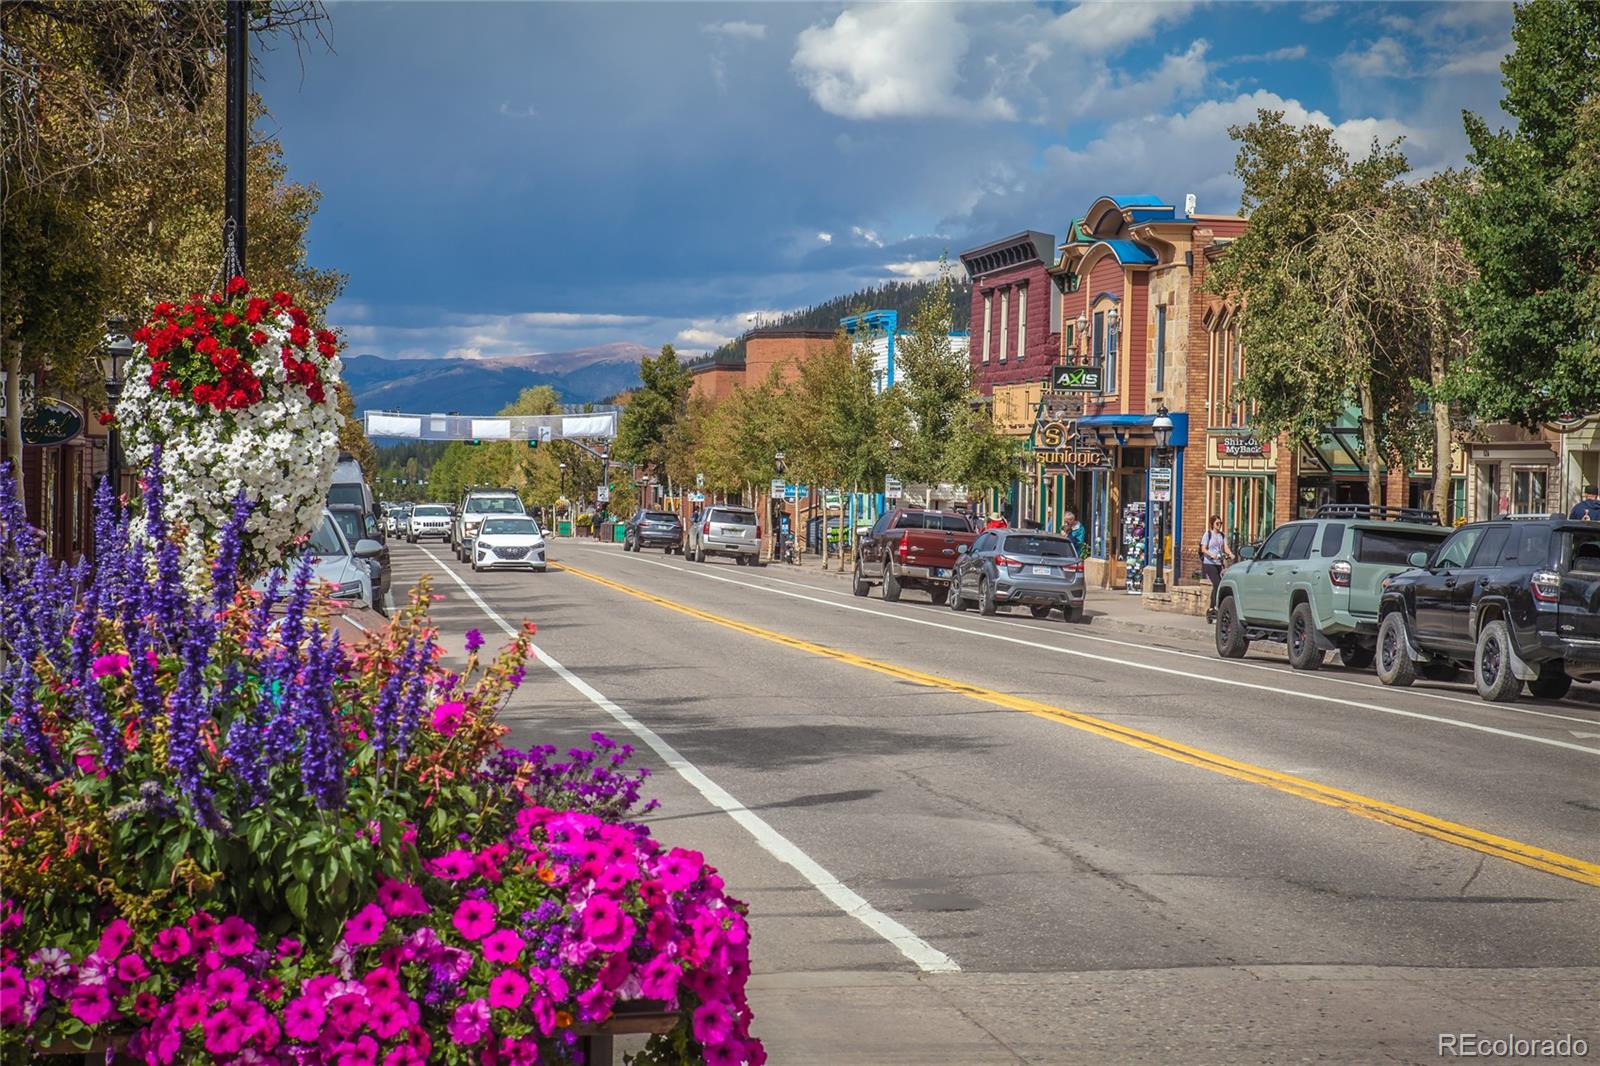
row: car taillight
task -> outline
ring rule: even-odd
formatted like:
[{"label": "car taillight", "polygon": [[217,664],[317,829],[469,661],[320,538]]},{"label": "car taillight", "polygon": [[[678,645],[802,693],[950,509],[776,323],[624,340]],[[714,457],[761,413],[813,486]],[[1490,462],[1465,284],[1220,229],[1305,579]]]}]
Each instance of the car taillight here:
[{"label": "car taillight", "polygon": [[1534,572],[1530,583],[1532,592],[1536,601],[1543,603],[1558,603],[1560,598],[1561,579],[1558,573],[1546,570]]},{"label": "car taillight", "polygon": [[703,522],[702,531],[702,535],[709,535],[710,531],[710,525],[709,521]]},{"label": "car taillight", "polygon": [[1017,561],[1001,555],[997,555],[994,559],[995,565],[1008,567],[1020,565]]},{"label": "car taillight", "polygon": [[1330,581],[1334,587],[1347,589],[1351,586],[1352,568],[1351,564],[1347,561],[1340,560],[1333,563],[1329,569]]},{"label": "car taillight", "polygon": [[1072,573],[1083,572],[1084,568],[1082,561],[1075,561],[1064,564],[1062,568],[1064,572]]},{"label": "car taillight", "polygon": [[759,523],[755,526],[756,534],[756,540],[762,540],[762,528]]},{"label": "car taillight", "polygon": [[909,532],[903,532],[898,545],[897,552],[898,558],[903,562],[907,559],[909,551]]}]

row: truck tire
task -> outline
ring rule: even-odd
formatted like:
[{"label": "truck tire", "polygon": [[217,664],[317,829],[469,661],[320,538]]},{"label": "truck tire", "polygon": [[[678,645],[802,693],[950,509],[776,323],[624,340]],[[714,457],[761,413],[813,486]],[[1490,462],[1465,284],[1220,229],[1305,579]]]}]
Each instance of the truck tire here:
[{"label": "truck tire", "polygon": [[933,605],[938,606],[943,606],[946,602],[949,592],[948,586],[937,586],[929,589],[929,597]]},{"label": "truck tire", "polygon": [[1358,645],[1348,644],[1340,649],[1340,658],[1343,665],[1352,669],[1365,669],[1372,666],[1375,656],[1375,649]]},{"label": "truck tire", "polygon": [[1509,630],[1504,620],[1496,619],[1482,626],[1479,633],[1474,656],[1474,681],[1480,697],[1488,702],[1513,702],[1521,696],[1522,682],[1512,671],[1511,657],[1512,649]]},{"label": "truck tire", "polygon": [[888,602],[896,602],[900,598],[902,587],[898,579],[892,572],[891,566],[886,562],[882,587],[882,599]]},{"label": "truck tire", "polygon": [[1226,658],[1242,658],[1248,650],[1249,641],[1244,625],[1238,615],[1235,597],[1230,595],[1223,597],[1218,606],[1215,627],[1215,643],[1219,656]]},{"label": "truck tire", "polygon": [[997,611],[997,605],[994,595],[993,587],[986,575],[980,578],[979,593],[979,614],[992,617]]},{"label": "truck tire", "polygon": [[1572,685],[1572,679],[1559,664],[1552,663],[1542,665],[1539,677],[1528,683],[1528,692],[1536,698],[1558,700],[1566,696]]},{"label": "truck tire", "polygon": [[1411,659],[1408,649],[1404,616],[1400,611],[1394,611],[1384,617],[1380,627],[1375,654],[1376,674],[1384,686],[1407,687],[1413,684],[1417,675],[1417,664]]},{"label": "truck tire", "polygon": [[1287,641],[1289,662],[1294,669],[1306,671],[1319,669],[1326,655],[1316,642],[1317,630],[1315,618],[1309,603],[1303,601],[1295,606],[1291,613]]},{"label": "truck tire", "polygon": [[865,597],[870,593],[871,585],[863,576],[860,559],[858,557],[854,564],[854,569],[852,579],[852,593],[858,597]]}]

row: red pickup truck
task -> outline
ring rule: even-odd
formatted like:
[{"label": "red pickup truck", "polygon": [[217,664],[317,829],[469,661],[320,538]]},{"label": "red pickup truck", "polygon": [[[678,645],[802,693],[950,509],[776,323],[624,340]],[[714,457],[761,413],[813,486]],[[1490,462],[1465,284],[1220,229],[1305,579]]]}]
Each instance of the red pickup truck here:
[{"label": "red pickup truck", "polygon": [[881,585],[883,598],[892,602],[907,588],[925,590],[934,604],[944,604],[948,595],[950,576],[964,546],[970,549],[977,532],[966,515],[955,512],[908,509],[896,509],[885,513],[858,542],[853,581],[853,593],[865,597],[874,585]]}]

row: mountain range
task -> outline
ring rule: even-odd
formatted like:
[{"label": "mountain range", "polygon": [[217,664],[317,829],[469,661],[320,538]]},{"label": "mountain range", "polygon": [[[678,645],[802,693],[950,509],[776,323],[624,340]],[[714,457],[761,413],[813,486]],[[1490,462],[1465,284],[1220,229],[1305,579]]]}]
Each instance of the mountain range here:
[{"label": "mountain range", "polygon": [[369,409],[418,413],[453,411],[487,414],[497,412],[530,386],[550,385],[567,404],[598,402],[640,385],[639,362],[654,351],[636,343],[621,342],[567,351],[494,359],[435,358],[423,359],[390,359],[372,355],[351,355],[343,358],[344,379],[351,390],[358,413]]}]

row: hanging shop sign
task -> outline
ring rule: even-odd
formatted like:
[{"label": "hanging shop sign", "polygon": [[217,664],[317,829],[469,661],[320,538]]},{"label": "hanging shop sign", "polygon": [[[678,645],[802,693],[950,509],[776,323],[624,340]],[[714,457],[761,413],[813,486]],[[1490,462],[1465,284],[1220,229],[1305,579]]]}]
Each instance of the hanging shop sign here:
[{"label": "hanging shop sign", "polygon": [[82,413],[74,406],[54,397],[41,397],[23,414],[21,427],[23,443],[39,446],[56,445],[72,440],[82,432],[84,425]]},{"label": "hanging shop sign", "polygon": [[1270,452],[1270,444],[1253,435],[1239,434],[1220,437],[1217,444],[1218,455],[1233,458],[1265,458]]},{"label": "hanging shop sign", "polygon": [[1033,444],[1033,458],[1044,473],[1074,476],[1081,470],[1110,468],[1109,456],[1093,436],[1080,432],[1075,421],[1062,419],[1042,421],[1036,428]]},{"label": "hanging shop sign", "polygon": [[1102,392],[1102,368],[1097,365],[1064,365],[1051,368],[1051,388],[1058,391],[1075,392]]}]

